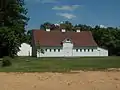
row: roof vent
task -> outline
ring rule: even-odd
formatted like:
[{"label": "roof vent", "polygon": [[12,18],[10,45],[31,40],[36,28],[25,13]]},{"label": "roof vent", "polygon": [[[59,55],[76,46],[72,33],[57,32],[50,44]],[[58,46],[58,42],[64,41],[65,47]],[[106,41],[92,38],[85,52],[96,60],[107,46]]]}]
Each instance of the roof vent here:
[{"label": "roof vent", "polygon": [[53,24],[56,26],[60,26],[60,24]]},{"label": "roof vent", "polygon": [[64,29],[60,30],[63,32],[66,32],[66,30]]},{"label": "roof vent", "polygon": [[79,29],[75,31],[77,32],[82,32],[79,30]]},{"label": "roof vent", "polygon": [[47,32],[50,32],[50,29],[46,29]]}]

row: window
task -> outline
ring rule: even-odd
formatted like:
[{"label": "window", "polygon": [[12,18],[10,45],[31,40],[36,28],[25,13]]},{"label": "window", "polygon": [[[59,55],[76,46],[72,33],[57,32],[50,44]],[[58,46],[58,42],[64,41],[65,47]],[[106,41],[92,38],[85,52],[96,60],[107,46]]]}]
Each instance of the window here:
[{"label": "window", "polygon": [[92,51],[93,53],[93,48]]},{"label": "window", "polygon": [[86,52],[86,49],[84,49],[84,52]]},{"label": "window", "polygon": [[78,52],[78,49],[76,49],[76,52]]},{"label": "window", "polygon": [[67,39],[67,41],[70,41],[70,39]]},{"label": "window", "polygon": [[65,42],[69,42],[70,44],[71,40],[70,39],[66,39]]},{"label": "window", "polygon": [[60,52],[60,49],[58,49],[58,52]]},{"label": "window", "polygon": [[90,51],[88,48],[88,53]]},{"label": "window", "polygon": [[47,52],[47,49],[44,50]]},{"label": "window", "polygon": [[80,52],[82,52],[82,49],[80,49]]},{"label": "window", "polygon": [[56,49],[54,49],[54,52],[56,52]]},{"label": "window", "polygon": [[50,51],[51,53],[51,48]]}]

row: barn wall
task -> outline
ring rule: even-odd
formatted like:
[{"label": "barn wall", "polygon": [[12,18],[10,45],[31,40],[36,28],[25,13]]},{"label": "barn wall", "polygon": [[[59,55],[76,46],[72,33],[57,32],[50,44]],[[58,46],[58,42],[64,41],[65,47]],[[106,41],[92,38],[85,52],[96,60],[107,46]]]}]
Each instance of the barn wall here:
[{"label": "barn wall", "polygon": [[[45,52],[44,54],[40,53],[37,52],[37,57],[78,57],[93,56],[108,56],[108,51],[98,47],[78,47],[70,49],[68,47],[66,51],[66,48],[54,47],[45,47],[43,48]],[[46,50],[47,48],[47,52]],[[61,51],[58,51],[59,50]]]},{"label": "barn wall", "polygon": [[97,49],[98,49],[99,56],[108,56],[108,50],[98,47]]},{"label": "barn wall", "polygon": [[21,50],[16,54],[19,56],[31,56],[32,54],[32,47],[28,44],[24,43],[20,45],[22,46],[18,48]]}]

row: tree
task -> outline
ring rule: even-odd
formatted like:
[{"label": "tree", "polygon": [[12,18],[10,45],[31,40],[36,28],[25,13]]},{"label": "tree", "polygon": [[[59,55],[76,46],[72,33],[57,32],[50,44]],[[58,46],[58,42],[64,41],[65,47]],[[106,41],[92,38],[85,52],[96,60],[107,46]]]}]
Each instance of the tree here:
[{"label": "tree", "polygon": [[52,23],[46,22],[39,27],[44,30],[48,28],[51,28]]},{"label": "tree", "polygon": [[71,22],[67,21],[64,22],[60,24],[60,28],[63,28],[67,30],[68,31],[73,31],[72,28],[73,30],[73,26]]},{"label": "tree", "polygon": [[92,29],[92,27],[90,26],[79,24],[74,26],[75,29],[78,28],[82,31],[88,31]]},{"label": "tree", "polygon": [[60,27],[56,25],[49,22],[46,22],[40,26],[40,29],[44,30],[48,29],[53,30],[59,30],[60,28]]},{"label": "tree", "polygon": [[26,34],[25,35],[25,41],[23,41],[31,45],[32,43],[31,44],[32,38],[32,30],[28,30]]},{"label": "tree", "polygon": [[39,54],[39,58],[40,56],[41,52],[43,55],[45,53],[43,48],[41,46],[39,41],[38,40],[36,47],[37,47],[37,51]]},{"label": "tree", "polygon": [[8,53],[9,56],[14,57],[17,53],[19,51],[19,47],[24,40],[25,32],[24,34],[25,30],[25,25],[27,25],[27,21],[30,19],[26,17],[27,11],[28,10],[24,7],[25,3],[24,5],[24,0],[1,0],[2,6],[0,8],[0,17],[1,15],[0,21],[3,23],[0,23],[0,37],[3,37],[1,38],[0,39],[0,44],[1,44],[0,46],[3,47],[3,44],[6,49],[7,49]]}]

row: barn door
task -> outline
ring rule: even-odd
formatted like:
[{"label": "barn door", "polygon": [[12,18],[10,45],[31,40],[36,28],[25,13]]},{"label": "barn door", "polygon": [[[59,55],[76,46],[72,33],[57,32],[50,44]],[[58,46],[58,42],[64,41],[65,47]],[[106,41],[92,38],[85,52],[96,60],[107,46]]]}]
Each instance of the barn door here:
[{"label": "barn door", "polygon": [[72,56],[72,48],[70,48],[66,47],[65,49],[64,47],[64,56],[68,57],[71,56]]},{"label": "barn door", "polygon": [[73,56],[72,55],[73,44],[72,41],[69,39],[65,39],[63,42],[63,46],[64,56],[67,57]]}]

